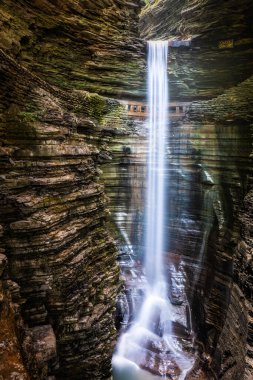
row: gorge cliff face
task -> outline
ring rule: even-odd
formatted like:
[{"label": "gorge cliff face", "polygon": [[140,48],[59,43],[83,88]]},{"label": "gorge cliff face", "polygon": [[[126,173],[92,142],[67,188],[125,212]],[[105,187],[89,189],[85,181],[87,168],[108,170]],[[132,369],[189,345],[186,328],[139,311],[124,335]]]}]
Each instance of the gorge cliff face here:
[{"label": "gorge cliff face", "polygon": [[116,332],[114,325],[115,302],[119,285],[119,270],[116,260],[116,247],[107,227],[108,205],[98,167],[108,156],[106,142],[108,131],[120,122],[123,108],[115,101],[87,91],[97,91],[101,94],[120,96],[125,93],[138,91],[140,78],[141,66],[137,60],[143,54],[137,32],[137,21],[138,5],[117,1],[84,2],[54,1],[19,2],[3,1],[0,6],[1,38],[0,64],[1,90],[0,104],[1,120],[1,249],[0,313],[1,337],[1,358],[0,375],[7,380],[16,376],[20,379],[105,379],[110,377],[112,352],[115,344]]},{"label": "gorge cliff face", "polygon": [[[140,23],[142,36],[146,38],[163,38],[175,40],[190,40],[190,46],[171,47],[169,55],[170,101],[189,101],[191,105],[185,117],[170,124],[170,139],[168,143],[169,173],[169,185],[167,191],[169,215],[167,229],[168,243],[168,255],[184,266],[187,295],[190,303],[193,327],[197,340],[205,353],[205,378],[238,379],[251,379],[253,375],[252,364],[252,285],[251,276],[252,270],[251,255],[252,245],[250,227],[252,160],[252,138],[251,134],[253,93],[252,88],[252,27],[251,23],[252,5],[249,1],[241,2],[239,8],[237,2],[195,1],[182,1],[174,2],[161,0],[152,3],[142,10]],[[144,229],[143,202],[145,197],[137,198],[135,193],[145,194],[145,133],[140,136],[136,131],[128,138],[122,138],[123,150],[114,145],[117,173],[111,169],[109,179],[119,176],[118,186],[126,185],[125,198],[117,186],[110,185],[109,190],[112,196],[116,216],[121,217],[120,226],[127,234],[134,249],[142,246]],[[128,294],[131,289],[127,289],[126,296],[131,314],[132,301]],[[130,271],[122,264],[127,277]],[[125,207],[119,206],[119,199],[123,200]],[[192,378],[199,378],[196,371]],[[142,253],[137,251],[138,261]]]},{"label": "gorge cliff face", "polygon": [[[2,0],[0,7],[0,135],[1,188],[0,303],[0,375],[7,380],[17,376],[21,379],[105,379],[110,377],[112,355],[117,335],[114,324],[116,298],[124,297],[116,261],[117,249],[109,231],[113,231],[123,252],[135,252],[140,262],[143,257],[143,245],[147,136],[145,122],[128,119],[124,107],[107,96],[119,99],[145,97],[145,49],[138,30],[139,14],[142,3],[118,0],[80,1],[37,0],[32,2]],[[183,261],[187,295],[191,308],[192,322],[199,347],[206,355],[204,364],[208,378],[233,379],[252,379],[252,201],[252,138],[251,133],[253,97],[252,78],[252,8],[250,0],[222,2],[211,0],[181,1],[159,0],[144,8],[141,13],[140,26],[142,38],[191,39],[191,47],[171,48],[169,60],[170,99],[192,103],[185,118],[171,123],[168,146],[169,168],[169,184],[167,191],[170,216],[167,221],[168,253],[176,262]],[[134,311],[129,299],[135,300],[131,289],[127,289],[130,320]],[[109,212],[113,223],[107,224]],[[199,379],[197,371],[192,378]]]},{"label": "gorge cliff face", "polygon": [[[98,173],[96,168],[101,152],[86,136],[87,128],[100,136],[94,122],[84,116],[86,111],[78,113],[73,108],[75,96],[67,95],[51,88],[2,53],[1,67],[4,71],[4,78],[8,80],[8,102],[2,114],[2,142],[1,151],[2,183],[1,187],[2,201],[1,223],[3,230],[3,247],[8,260],[7,289],[10,281],[25,324],[23,350],[28,357],[29,350],[29,340],[35,356],[28,365],[32,367],[38,364],[39,368],[33,371],[31,378],[42,378],[48,372],[60,372],[60,378],[78,378],[96,373],[97,378],[108,375],[110,370],[110,360],[115,332],[113,319],[114,305],[118,284],[118,271],[115,259],[115,247],[113,241],[109,236],[105,224],[107,203],[102,186],[97,183]],[[88,104],[92,98],[80,93],[76,100],[76,104]],[[100,105],[107,106],[103,98]]]},{"label": "gorge cliff face", "polygon": [[95,3],[89,0],[79,1],[38,0],[31,2],[19,0],[14,5],[12,1],[4,0],[1,4],[1,27],[0,31],[1,47],[21,64],[48,82],[65,89],[79,89],[112,96],[123,96],[127,94],[134,95],[143,88],[143,62],[139,59],[143,54],[143,43],[138,36],[138,15],[142,1],[130,2],[119,0],[100,0]]}]

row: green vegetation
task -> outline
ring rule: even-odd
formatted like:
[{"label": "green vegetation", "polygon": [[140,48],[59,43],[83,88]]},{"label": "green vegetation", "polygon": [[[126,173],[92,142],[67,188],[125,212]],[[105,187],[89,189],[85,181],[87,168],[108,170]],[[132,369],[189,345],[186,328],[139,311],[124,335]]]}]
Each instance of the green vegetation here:
[{"label": "green vegetation", "polygon": [[107,110],[106,98],[103,97],[96,94],[91,93],[87,93],[86,102],[87,102],[88,116],[89,116],[95,119],[100,122],[105,114],[106,114]]},{"label": "green vegetation", "polygon": [[37,120],[38,120],[38,115],[33,112],[31,112],[23,111],[18,114],[18,119],[19,117],[20,121],[26,122],[30,123],[28,122],[33,122]]},{"label": "green vegetation", "polygon": [[110,126],[115,128],[119,128],[123,126],[124,122],[125,119],[126,121],[126,111],[124,107],[120,104],[118,105],[114,105],[114,107],[110,110],[108,110],[108,112],[103,118],[101,121],[101,125],[104,126]]}]

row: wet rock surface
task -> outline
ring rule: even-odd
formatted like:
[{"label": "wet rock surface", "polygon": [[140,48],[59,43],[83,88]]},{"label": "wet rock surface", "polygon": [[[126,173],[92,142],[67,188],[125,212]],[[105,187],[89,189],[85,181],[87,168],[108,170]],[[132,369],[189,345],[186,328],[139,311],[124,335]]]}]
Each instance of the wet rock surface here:
[{"label": "wet rock surface", "polygon": [[[8,259],[8,285],[14,299],[20,297],[20,310],[16,313],[25,326],[21,339],[26,365],[30,378],[39,379],[54,376],[59,379],[100,378],[110,377],[111,358],[116,336],[114,321],[115,301],[119,286],[115,244],[106,227],[107,211],[107,201],[102,184],[98,182],[99,171],[97,165],[103,158],[103,129],[98,127],[98,120],[89,116],[99,103],[104,115],[119,107],[115,101],[109,101],[96,95],[90,96],[86,93],[66,93],[48,84],[18,64],[5,53],[1,52],[0,74],[1,79],[1,202],[2,246]],[[1,373],[9,366],[9,361],[5,361]]]},{"label": "wet rock surface", "polygon": [[240,220],[242,224],[242,231],[241,239],[238,244],[236,248],[235,267],[235,275],[236,279],[246,298],[246,306],[248,311],[247,316],[248,331],[247,340],[247,347],[246,364],[245,379],[248,380],[252,377],[252,369],[253,365],[252,360],[252,231],[251,233],[252,225],[252,179],[252,175],[248,179],[248,191],[245,196],[244,201],[244,206],[241,211],[240,216]]},{"label": "wet rock surface", "polygon": [[[252,161],[251,157],[252,147],[251,127],[252,119],[252,76],[234,86],[230,84],[223,94],[206,101],[201,100],[201,88],[197,87],[198,100],[193,101],[189,111],[185,118],[178,122],[170,122],[170,141],[168,145],[168,189],[167,187],[169,217],[167,221],[168,251],[172,251],[179,261],[182,256],[187,264],[185,268],[185,291],[189,301],[193,327],[200,349],[202,364],[198,363],[193,371],[192,378],[206,378],[239,379],[243,376],[247,379],[252,378],[251,342],[252,338],[251,323],[252,310],[251,303],[251,246],[250,233]],[[114,157],[107,175],[107,189],[112,201],[112,209],[115,215],[116,223],[122,232],[123,246],[129,238],[133,260],[142,263],[143,255],[145,181],[146,140],[145,122],[141,132],[139,120],[135,131],[129,129],[129,136],[122,134],[111,148]],[[133,300],[141,296],[132,291],[134,297],[130,298],[128,288],[124,302],[125,313],[131,313]],[[174,284],[171,280],[171,302],[180,303],[181,293],[173,289],[175,283],[180,283],[180,279],[176,278]],[[124,257],[118,261],[129,279],[132,270],[126,267]],[[179,58],[185,59],[183,52],[177,52]],[[228,69],[232,76],[233,69],[231,65]],[[214,56],[214,65],[219,58]],[[121,207],[117,206],[121,199]],[[173,273],[172,266],[169,272]]]},{"label": "wet rock surface", "polygon": [[[125,111],[115,100],[101,97],[95,93],[124,97],[131,94],[139,96],[142,91],[143,73],[143,43],[138,36],[138,14],[141,2],[130,3],[119,0],[85,1],[18,1],[14,3],[8,0],[0,2],[0,131],[1,141],[0,145],[1,245],[8,260],[7,278],[9,292],[18,305],[15,318],[9,326],[11,338],[17,342],[14,355],[20,368],[20,379],[107,379],[111,372],[111,358],[116,338],[114,322],[115,302],[119,286],[119,271],[116,259],[116,246],[107,228],[108,204],[100,178],[101,172],[98,166],[110,156],[107,147],[107,140],[126,119]],[[10,371],[15,369],[8,358],[1,363],[0,376],[7,380],[11,379]],[[19,321],[23,328],[17,341],[15,330]],[[7,310],[11,309],[11,298],[6,298]]]},{"label": "wet rock surface", "polygon": [[251,0],[241,0],[239,6],[237,1],[193,0],[179,0],[175,1],[167,0],[159,0],[148,6],[141,12],[140,28],[144,39],[162,39],[191,40],[190,47],[171,47],[169,61],[170,91],[172,99],[187,100],[211,98],[223,93],[227,89],[252,75],[252,48],[253,44],[252,33],[252,20],[253,9]]},{"label": "wet rock surface", "polygon": [[[138,36],[138,12],[142,4],[120,1],[38,1],[32,2],[3,0],[0,7],[1,36],[0,71],[0,148],[1,226],[0,267],[1,301],[0,318],[3,348],[0,373],[4,380],[16,376],[25,379],[101,379],[110,377],[110,362],[116,339],[114,324],[115,311],[117,327],[125,328],[131,321],[143,295],[143,277],[135,270],[142,265],[143,255],[146,142],[146,123],[127,120],[125,111],[115,102],[87,92],[87,90],[120,98],[143,96],[145,68],[143,43]],[[222,2],[210,0],[193,2],[161,0],[143,12],[140,24],[144,38],[157,37],[186,39],[192,37],[191,47],[171,48],[169,73],[172,99],[194,101],[185,119],[171,124],[171,138],[168,148],[168,207],[171,216],[167,221],[168,251],[172,257],[172,264],[168,264],[169,298],[176,309],[181,310],[186,295],[190,307],[181,312],[174,326],[177,336],[185,336],[190,316],[195,338],[198,359],[188,379],[219,378],[225,380],[252,379],[252,238],[251,234],[252,204],[252,141],[250,125],[252,121],[252,4],[249,0]],[[125,290],[120,292],[119,271],[116,261],[116,247],[107,227],[108,199],[104,193],[103,181],[110,199],[111,230],[118,230],[119,263],[124,270]],[[112,159],[103,167],[103,176],[98,166],[112,155]],[[219,42],[231,40],[227,46]],[[147,360],[140,365],[147,369]],[[116,311],[115,300],[119,293]]]}]

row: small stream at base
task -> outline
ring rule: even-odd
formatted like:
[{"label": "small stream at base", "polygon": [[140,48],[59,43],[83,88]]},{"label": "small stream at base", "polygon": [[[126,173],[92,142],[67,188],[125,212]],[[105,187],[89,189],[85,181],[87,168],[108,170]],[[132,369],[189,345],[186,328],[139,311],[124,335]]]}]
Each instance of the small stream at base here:
[{"label": "small stream at base", "polygon": [[170,380],[166,377],[164,377],[156,376],[148,372],[141,369],[135,364],[133,362],[126,360],[122,359],[119,361],[115,360],[113,364],[114,365],[113,370],[113,380],[162,380],[160,379]]}]

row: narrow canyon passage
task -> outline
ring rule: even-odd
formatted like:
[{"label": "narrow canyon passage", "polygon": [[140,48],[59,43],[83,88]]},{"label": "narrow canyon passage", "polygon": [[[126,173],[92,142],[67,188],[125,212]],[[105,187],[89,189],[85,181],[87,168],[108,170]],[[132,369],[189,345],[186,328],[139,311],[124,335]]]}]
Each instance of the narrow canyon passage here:
[{"label": "narrow canyon passage", "polygon": [[88,0],[1,0],[0,8],[0,258],[0,380],[153,380],[158,379],[183,380],[253,380],[252,317],[252,211],[253,205],[252,188],[253,32],[252,28],[253,6],[251,1],[181,0],[100,0],[96,2]]}]

